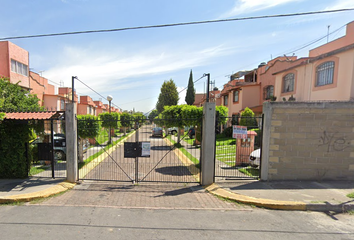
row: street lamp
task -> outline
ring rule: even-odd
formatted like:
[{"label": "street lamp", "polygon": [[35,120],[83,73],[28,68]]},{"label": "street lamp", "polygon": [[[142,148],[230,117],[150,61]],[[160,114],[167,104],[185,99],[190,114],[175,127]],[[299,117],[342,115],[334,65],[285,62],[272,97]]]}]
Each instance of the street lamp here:
[{"label": "street lamp", "polygon": [[[113,98],[110,94],[109,96],[108,94],[107,99],[109,102],[109,114],[111,114],[111,102],[113,99]],[[109,142],[108,142],[110,145],[111,141],[111,127],[110,125],[109,132]]]}]

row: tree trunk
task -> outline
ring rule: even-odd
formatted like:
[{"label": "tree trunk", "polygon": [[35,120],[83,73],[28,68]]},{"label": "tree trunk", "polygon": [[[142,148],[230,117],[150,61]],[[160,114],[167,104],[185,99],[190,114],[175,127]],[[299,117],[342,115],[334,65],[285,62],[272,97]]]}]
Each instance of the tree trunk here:
[{"label": "tree trunk", "polygon": [[82,139],[80,138],[79,142],[78,157],[79,163],[84,161],[83,156],[83,147],[84,139]]}]

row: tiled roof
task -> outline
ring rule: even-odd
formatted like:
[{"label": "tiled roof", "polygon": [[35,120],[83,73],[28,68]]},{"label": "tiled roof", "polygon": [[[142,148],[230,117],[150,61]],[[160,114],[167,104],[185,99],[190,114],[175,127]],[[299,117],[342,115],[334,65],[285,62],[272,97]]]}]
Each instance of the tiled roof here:
[{"label": "tiled roof", "polygon": [[57,118],[61,115],[65,113],[63,112],[52,111],[48,111],[46,112],[17,112],[5,113],[5,119],[20,120],[44,120]]}]

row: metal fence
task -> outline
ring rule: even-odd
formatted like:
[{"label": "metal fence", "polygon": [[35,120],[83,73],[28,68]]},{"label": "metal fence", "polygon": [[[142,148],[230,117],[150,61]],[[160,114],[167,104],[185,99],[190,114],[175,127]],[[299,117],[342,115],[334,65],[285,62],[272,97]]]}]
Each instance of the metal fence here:
[{"label": "metal fence", "polygon": [[[195,128],[189,127],[181,128],[167,127],[169,121],[175,121],[177,120],[160,119],[153,121],[138,119],[132,119],[128,125],[120,120],[118,120],[118,125],[125,125],[117,129],[111,129],[111,144],[108,143],[109,137],[109,129],[100,128],[100,134],[96,137],[89,140],[91,144],[79,163],[79,178],[83,179],[113,181],[141,182],[198,182],[200,173],[199,166],[200,148],[197,142],[195,145]],[[143,143],[150,148],[144,150],[146,156],[136,156],[128,153],[134,151],[129,148],[134,147],[136,143]]]},{"label": "metal fence", "polygon": [[36,135],[37,137],[34,141],[30,142],[28,146],[28,156],[30,157],[31,163],[29,175],[34,177],[57,178],[66,178],[66,141],[64,132],[65,124],[65,120],[42,120],[38,122],[38,127]]},{"label": "metal fence", "polygon": [[[256,151],[257,149],[261,149],[262,135],[262,124],[263,120],[262,116],[256,117],[242,117],[238,115],[225,119],[227,120],[225,125],[221,127],[216,126],[216,131],[218,132],[215,143],[215,173],[216,181],[235,178],[242,179],[255,179],[259,178],[260,168],[260,150]],[[247,125],[247,129],[233,126],[243,126]],[[239,129],[244,131],[238,132],[235,134]]]}]

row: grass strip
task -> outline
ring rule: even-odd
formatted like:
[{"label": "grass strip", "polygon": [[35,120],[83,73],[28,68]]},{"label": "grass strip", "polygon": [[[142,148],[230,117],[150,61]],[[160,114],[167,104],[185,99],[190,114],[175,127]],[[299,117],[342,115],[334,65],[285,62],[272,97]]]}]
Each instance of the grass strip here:
[{"label": "grass strip", "polygon": [[89,163],[93,160],[100,156],[100,155],[104,153],[114,146],[118,143],[122,141],[130,135],[131,134],[126,134],[128,135],[123,136],[117,140],[106,146],[96,153],[92,155],[88,158],[83,161],[85,162],[80,162],[79,165],[79,169],[80,169]]},{"label": "grass strip", "polygon": [[185,149],[181,144],[176,142],[172,139],[171,138],[170,136],[166,137],[173,143],[175,147],[179,149],[182,153],[194,163],[196,167],[200,169],[200,164],[198,159],[196,158]]},{"label": "grass strip", "polygon": [[246,168],[237,169],[241,172],[247,175],[255,178],[259,178],[259,169],[257,169],[250,167],[244,167]]},{"label": "grass strip", "polygon": [[350,193],[346,195],[348,198],[354,198],[354,192],[352,193]]},{"label": "grass strip", "polygon": [[42,172],[48,169],[50,167],[46,166],[32,166],[30,169],[29,176],[33,176]]}]

